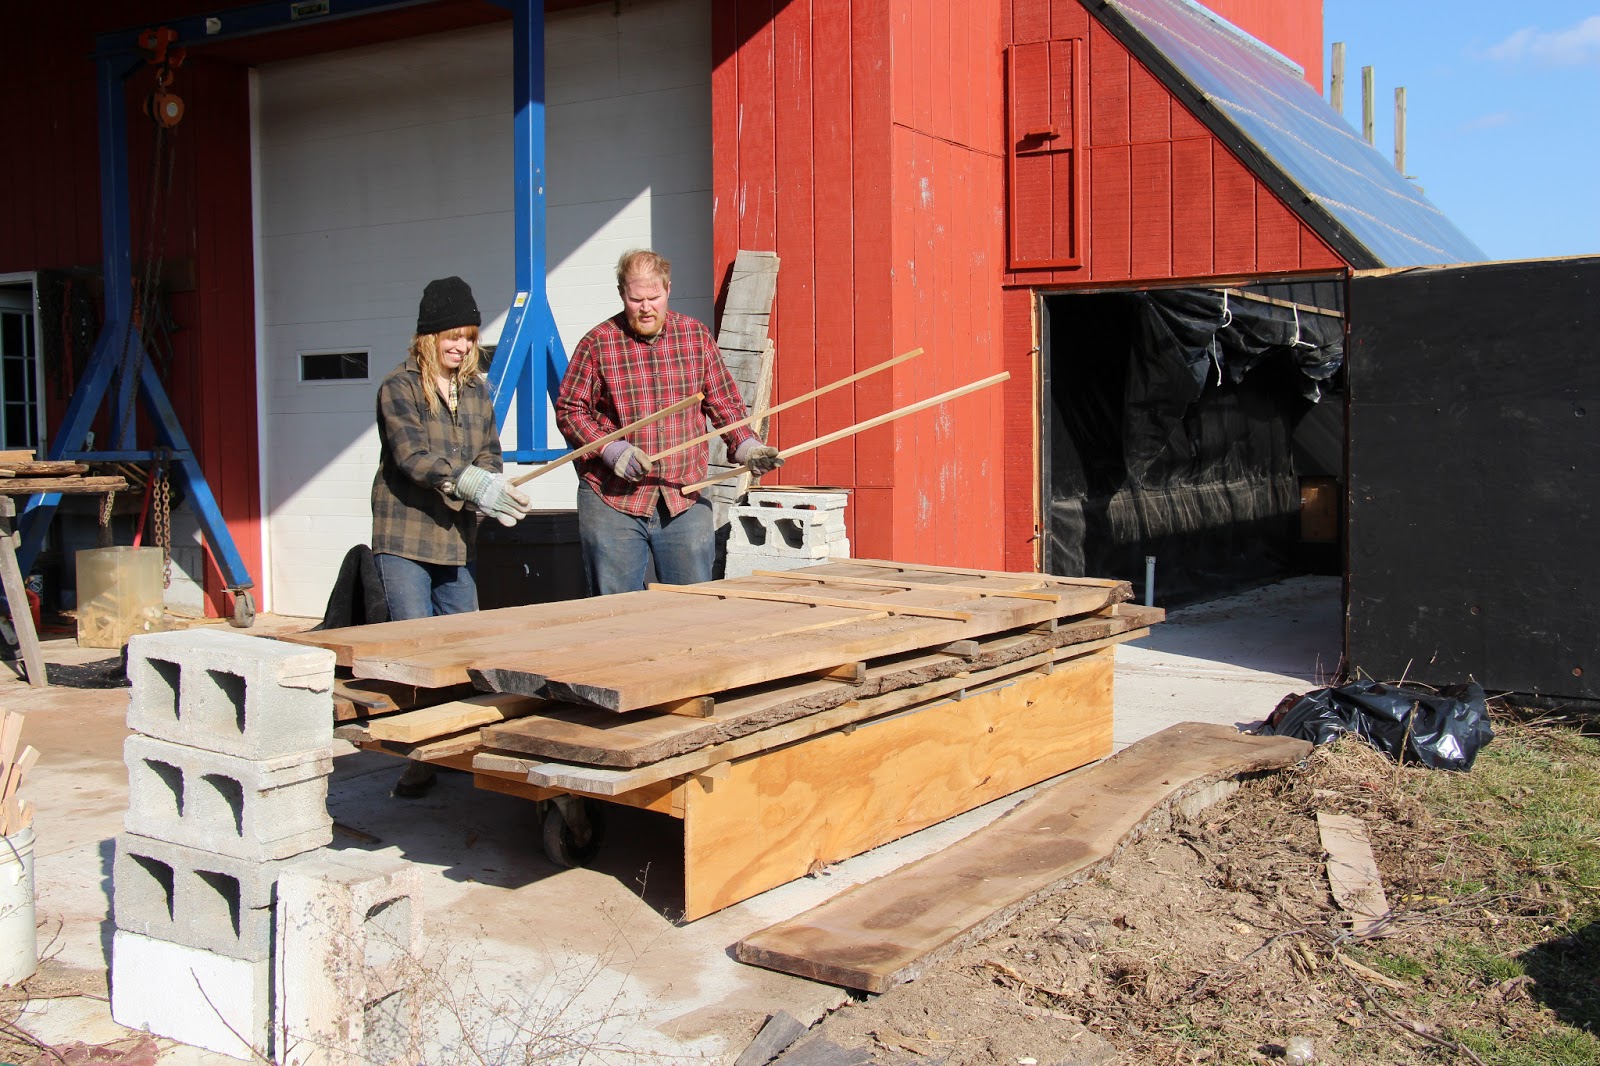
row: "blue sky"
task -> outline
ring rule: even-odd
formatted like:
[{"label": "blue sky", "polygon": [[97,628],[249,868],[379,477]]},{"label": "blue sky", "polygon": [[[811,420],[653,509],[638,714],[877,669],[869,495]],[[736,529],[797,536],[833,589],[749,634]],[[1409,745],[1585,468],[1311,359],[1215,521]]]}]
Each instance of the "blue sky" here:
[{"label": "blue sky", "polygon": [[1539,4],[1468,0],[1325,0],[1325,65],[1331,73],[1331,44],[1342,40],[1346,44],[1344,116],[1358,130],[1361,122],[1361,66],[1375,67],[1376,148],[1392,159],[1394,88],[1407,88],[1407,172],[1492,260],[1600,252],[1600,0],[1543,0]]}]

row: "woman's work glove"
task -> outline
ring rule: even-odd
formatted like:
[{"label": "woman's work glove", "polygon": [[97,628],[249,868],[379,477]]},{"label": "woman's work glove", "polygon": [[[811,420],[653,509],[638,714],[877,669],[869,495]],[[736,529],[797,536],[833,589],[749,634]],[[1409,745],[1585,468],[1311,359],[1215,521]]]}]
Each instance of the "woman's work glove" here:
[{"label": "woman's work glove", "polygon": [[624,440],[619,440],[607,445],[601,451],[602,458],[613,470],[618,477],[631,482],[639,482],[648,474],[652,466],[651,460],[643,451]]},{"label": "woman's work glove", "polygon": [[475,505],[484,515],[494,518],[504,526],[510,527],[526,515],[531,505],[528,497],[512,486],[504,474],[496,474],[475,465],[469,465],[460,474],[451,488],[452,494]]},{"label": "woman's work glove", "polygon": [[778,449],[764,444],[759,439],[751,438],[738,445],[734,458],[737,465],[747,466],[753,473],[759,476],[775,470],[784,464],[784,460],[780,455]]}]

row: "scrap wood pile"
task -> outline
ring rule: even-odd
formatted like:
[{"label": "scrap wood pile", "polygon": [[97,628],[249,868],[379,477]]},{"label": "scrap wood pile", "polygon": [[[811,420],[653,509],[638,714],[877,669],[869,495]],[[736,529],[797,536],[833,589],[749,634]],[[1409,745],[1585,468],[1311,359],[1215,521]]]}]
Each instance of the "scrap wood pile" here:
[{"label": "scrap wood pile", "polygon": [[336,686],[338,735],[362,745],[430,761],[471,754],[477,770],[522,776],[533,785],[603,796],[617,795],[812,735],[955,695],[1141,636],[1163,612],[1130,604],[1131,588],[1123,581],[930,567],[870,560],[853,560],[692,586],[652,586],[643,592],[293,635],[284,639],[330,648],[357,679]]},{"label": "scrap wood pile", "polygon": [[37,460],[30,450],[0,451],[0,495],[32,495],[38,493],[100,493],[120,491],[128,487],[127,479],[119,475],[91,475],[91,467],[85,463],[61,460]]},{"label": "scrap wood pile", "polygon": [[18,752],[25,715],[12,711],[0,712],[0,837],[8,837],[31,825],[34,814],[32,802],[19,799],[18,790],[22,781],[39,759],[39,751],[30,745]]}]

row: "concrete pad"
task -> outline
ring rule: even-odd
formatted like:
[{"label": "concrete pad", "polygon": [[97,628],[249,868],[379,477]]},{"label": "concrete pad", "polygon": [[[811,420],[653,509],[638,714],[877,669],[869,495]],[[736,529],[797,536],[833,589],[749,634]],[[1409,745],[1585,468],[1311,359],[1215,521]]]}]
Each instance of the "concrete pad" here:
[{"label": "concrete pad", "polygon": [[[841,990],[733,962],[728,950],[738,939],[960,839],[993,820],[1035,790],[1016,794],[689,924],[678,925],[681,826],[670,818],[625,808],[608,808],[608,840],[593,870],[559,870],[544,858],[533,804],[475,790],[466,774],[442,772],[436,789],[420,800],[399,801],[388,795],[404,764],[340,744],[329,786],[335,852],[361,850],[417,866],[428,916],[432,1022],[443,1045],[427,1061],[452,1061],[448,1047],[470,1028],[486,1049],[559,1038],[679,1061],[737,1056],[770,1013],[781,1009],[808,1023],[844,1002]],[[1118,649],[1114,735],[1118,748],[1182,719],[1236,724],[1261,720],[1285,694],[1313,687],[1336,670],[1341,644],[1339,579],[1299,578],[1215,603],[1177,610],[1147,638]],[[119,831],[127,793],[122,754],[127,690],[35,689],[0,679],[2,705],[30,713],[23,737],[44,755],[24,791],[38,805],[36,871],[40,944],[69,965],[105,967],[109,945],[110,842]],[[102,659],[104,651],[79,650],[70,639],[45,641],[46,661]],[[235,1061],[190,1047],[163,1052],[162,1065]],[[286,623],[264,615],[260,630]]]}]

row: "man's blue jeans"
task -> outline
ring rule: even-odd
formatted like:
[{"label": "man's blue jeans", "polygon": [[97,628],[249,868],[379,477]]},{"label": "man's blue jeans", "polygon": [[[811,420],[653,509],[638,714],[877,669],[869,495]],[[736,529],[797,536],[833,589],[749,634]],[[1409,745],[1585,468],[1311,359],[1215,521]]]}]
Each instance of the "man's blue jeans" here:
[{"label": "man's blue jeans", "polygon": [[678,516],[669,518],[661,505],[646,519],[613,509],[586,481],[579,481],[577,507],[586,580],[590,595],[605,595],[644,589],[648,565],[653,561],[657,580],[674,585],[711,581],[714,556],[713,516],[710,502],[703,498]]},{"label": "man's blue jeans", "polygon": [[451,614],[478,611],[478,599],[474,577],[467,566],[423,563],[389,553],[376,553],[375,558],[383,580],[385,598],[390,620],[404,620]]}]

